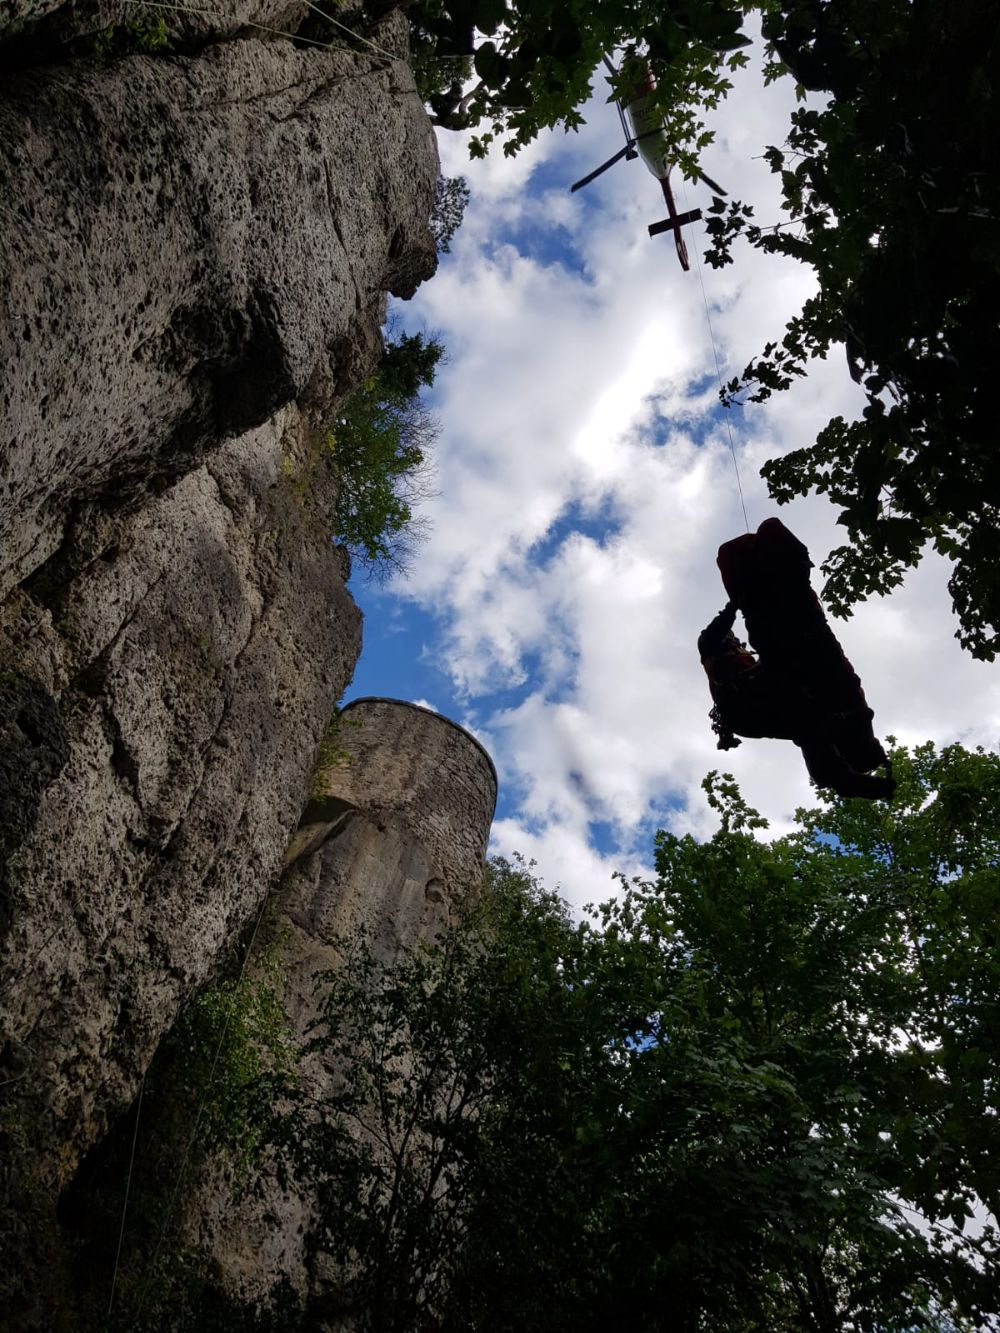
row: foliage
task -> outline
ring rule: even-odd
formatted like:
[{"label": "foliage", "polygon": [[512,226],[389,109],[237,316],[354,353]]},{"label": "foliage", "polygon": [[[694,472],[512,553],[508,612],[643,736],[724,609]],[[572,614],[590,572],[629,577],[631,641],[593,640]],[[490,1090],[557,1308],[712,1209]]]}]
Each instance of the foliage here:
[{"label": "foliage", "polygon": [[[556,898],[537,889],[526,872],[500,863],[482,902],[465,906],[459,925],[433,946],[420,947],[391,968],[379,964],[363,932],[346,941],[343,966],[321,978],[324,994],[309,1051],[343,1074],[318,1119],[311,1116],[287,1135],[296,1166],[318,1193],[320,1220],[312,1243],[336,1261],[344,1275],[344,1304],[364,1328],[407,1331],[417,1326],[419,1310],[436,1319],[455,1276],[456,1243],[467,1230],[475,1195],[498,1169],[505,1124],[500,1106],[527,1096],[540,1118],[561,1115],[539,1074],[544,1066],[559,1067],[559,1045],[536,1049],[536,1032],[552,1036],[550,1015],[570,997],[561,973],[562,943],[579,935]],[[519,1198],[541,1183],[522,1182]]]},{"label": "foliage", "polygon": [[110,60],[132,54],[165,54],[169,52],[173,39],[163,16],[145,18],[140,17],[111,26],[89,36],[85,43],[86,53],[103,60]]},{"label": "foliage", "polygon": [[866,4],[859,0],[787,0],[765,10],[764,31],[777,65],[806,88],[830,97],[825,107],[814,98],[793,113],[787,141],[765,153],[795,229],[759,227],[743,205],[714,200],[712,263],[729,262],[732,237],[742,234],[765,252],[788,254],[814,268],[819,288],[777,342],[771,342],[728,387],[728,395],[759,401],[787,386],[836,343],[845,343],[850,372],[869,400],[860,421],[831,420],[813,444],[764,466],[771,493],[781,502],[818,487],[839,507],[850,541],[832,552],[825,565],[827,603],[840,615],[865,596],[895,587],[929,542],[955,562],[950,585],[962,643],[978,657],[992,659],[1000,646],[1000,473],[993,440],[995,413],[989,386],[1000,349],[996,312],[1000,293],[1000,163],[994,126],[998,113],[990,52],[1000,30],[1000,5]]},{"label": "foliage", "polygon": [[[977,1247],[960,1238],[972,1190],[989,1205],[995,1188],[981,1155],[983,1136],[992,1137],[996,1033],[998,842],[994,827],[1000,799],[1000,760],[954,747],[938,757],[928,745],[914,754],[893,751],[902,792],[889,816],[860,801],[838,801],[825,811],[800,812],[798,832],[767,845],[753,836],[763,822],[744,805],[732,781],[711,776],[705,784],[723,827],[708,845],[662,833],[657,840],[657,882],[638,885],[603,914],[606,929],[641,959],[650,1008],[640,1036],[647,1068],[632,1147],[682,1167],[676,1181],[651,1179],[639,1209],[680,1208],[712,1302],[723,1304],[711,1327],[739,1327],[738,1317],[753,1313],[752,1327],[901,1329],[939,1327],[939,1310],[971,1329],[997,1305],[976,1264],[996,1262],[996,1230]],[[917,1208],[937,1226],[928,1241],[903,1206]],[[926,941],[935,937],[942,969],[927,968]],[[966,1026],[965,1005],[976,1034],[971,1051],[955,1028]],[[960,1045],[969,1060],[963,1069],[942,1052]],[[964,1121],[950,1110],[967,1099],[972,1113]]]},{"label": "foliage", "polygon": [[437,339],[419,334],[412,335],[402,334],[386,346],[378,370],[379,386],[386,397],[406,399],[414,397],[425,387],[433,385],[437,367],[444,355],[444,348]]},{"label": "foliage", "polygon": [[[439,940],[387,967],[378,964],[363,937],[349,942],[342,971],[330,975],[311,1049],[342,1073],[323,1115],[288,1122],[293,1161],[319,1187],[321,1221],[313,1242],[341,1265],[347,1304],[370,1329],[603,1331],[608,1328],[837,1333],[982,1328],[999,1307],[987,1274],[997,1261],[996,1077],[1000,1023],[1000,758],[954,746],[938,753],[930,745],[892,754],[901,794],[888,815],[858,800],[800,812],[797,831],[768,843],[731,779],[711,775],[705,784],[722,826],[709,843],[660,833],[653,881],[633,881],[582,926],[519,865],[497,864],[482,902]],[[995,1214],[980,1236],[967,1226],[975,1199]]]},{"label": "foliage", "polygon": [[324,796],[326,779],[332,770],[348,765],[351,761],[350,751],[345,744],[343,728],[347,726],[358,726],[349,720],[345,723],[342,713],[337,709],[328,725],[318,748],[310,786],[310,794],[313,799]]},{"label": "foliage", "polygon": [[347,400],[338,419],[326,437],[325,455],[336,472],[338,486],[333,535],[374,575],[403,568],[421,531],[412,506],[427,495],[427,458],[437,434],[437,422],[420,399],[421,388],[431,386],[443,349],[440,343],[421,334],[403,335],[387,347],[375,375]]},{"label": "foliage", "polygon": [[461,224],[470,194],[468,183],[464,177],[449,177],[439,176],[436,187],[435,201],[430,220],[430,227],[438,253],[450,253],[450,245],[456,231]]},{"label": "foliage", "polygon": [[178,1056],[171,1083],[171,1097],[184,1103],[198,1156],[222,1152],[243,1175],[258,1161],[269,1129],[275,1100],[291,1088],[298,1056],[285,1010],[273,977],[267,975],[276,966],[264,956],[257,962],[264,975],[223,981],[198,993],[185,1008],[167,1041]]},{"label": "foliage", "polygon": [[[213,1262],[182,1239],[184,1215],[209,1161],[239,1190],[255,1189],[270,1148],[282,1101],[295,1091],[298,1054],[278,992],[277,965],[268,949],[255,959],[255,977],[226,978],[194,995],[156,1055],[136,1105],[86,1160],[60,1203],[60,1222],[75,1254],[74,1305],[66,1324],[82,1331],[157,1333],[167,1327],[180,1333],[275,1333],[293,1327],[299,1301],[287,1283],[279,1283],[264,1305],[243,1302],[225,1292]],[[123,1243],[118,1267],[117,1245],[120,1232]]]},{"label": "foliage", "polygon": [[437,124],[444,125],[454,121],[457,129],[462,116],[456,114],[463,97],[463,86],[472,74],[472,60],[469,54],[448,53],[448,45],[424,27],[421,18],[421,7],[410,8],[408,15],[410,22],[410,60],[418,93]]},{"label": "foliage", "polygon": [[80,1312],[72,1326],[74,1333],[162,1333],[169,1328],[170,1333],[290,1333],[301,1326],[301,1301],[287,1280],[281,1280],[266,1302],[246,1301],[224,1289],[219,1272],[197,1249],[185,1247],[162,1256],[153,1270],[140,1274],[137,1283],[133,1277],[133,1303],[118,1302],[111,1314],[96,1301],[91,1311]]},{"label": "foliage", "polygon": [[[547,127],[578,128],[584,121],[578,109],[593,92],[593,75],[604,53],[638,45],[648,53],[660,84],[660,102],[668,119],[669,132],[682,162],[693,165],[694,155],[708,140],[702,119],[702,109],[713,107],[729,88],[727,73],[746,62],[740,48],[750,43],[738,32],[743,11],[752,7],[749,0],[681,0],[667,10],[655,0],[625,4],[620,0],[536,0],[508,5],[505,0],[420,0],[409,8],[414,47],[425,68],[433,59],[444,60],[447,71],[427,97],[438,123],[453,128],[482,127],[472,144],[473,156],[482,156],[496,136],[504,135],[504,152],[514,154]],[[468,92],[454,61],[471,61],[476,82]]]}]

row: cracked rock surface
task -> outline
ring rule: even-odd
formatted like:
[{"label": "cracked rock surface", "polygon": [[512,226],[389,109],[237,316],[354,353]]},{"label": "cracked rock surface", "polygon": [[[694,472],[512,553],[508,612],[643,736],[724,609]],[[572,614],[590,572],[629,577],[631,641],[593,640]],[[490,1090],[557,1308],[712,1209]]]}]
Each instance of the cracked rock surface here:
[{"label": "cracked rock surface", "polygon": [[223,439],[260,425],[290,401],[327,410],[369,365],[385,291],[408,297],[436,260],[427,225],[437,172],[433,135],[405,63],[369,53],[295,48],[288,42],[237,39],[207,47],[198,57],[130,56],[110,65],[79,61],[7,77],[0,99],[0,282],[6,312],[0,327],[0,596],[58,551],[81,511],[132,507],[188,472]]},{"label": "cracked rock surface", "polygon": [[303,0],[189,0],[169,0],[148,4],[140,0],[80,0],[67,4],[66,0],[0,0],[0,40],[26,34],[40,39],[46,48],[121,25],[131,25],[139,29],[161,23],[173,39],[202,40],[247,29],[295,31],[309,9]]},{"label": "cracked rock surface", "polygon": [[[13,817],[6,815],[0,979],[5,1125],[16,1127],[15,1155],[30,1163],[30,1209],[39,1209],[64,1186],[80,1155],[131,1101],[143,1070],[187,995],[225,958],[266,897],[302,809],[316,747],[360,651],[360,616],[344,585],[342,562],[330,544],[322,494],[297,495],[283,474],[282,461],[300,448],[303,423],[297,409],[286,409],[271,422],[231,441],[125,525],[119,541],[60,590],[12,595],[0,620],[0,663],[18,662],[0,721],[3,762],[28,772]],[[16,1219],[18,1179],[10,1178],[4,1213]],[[36,1218],[26,1244],[44,1235]]]}]

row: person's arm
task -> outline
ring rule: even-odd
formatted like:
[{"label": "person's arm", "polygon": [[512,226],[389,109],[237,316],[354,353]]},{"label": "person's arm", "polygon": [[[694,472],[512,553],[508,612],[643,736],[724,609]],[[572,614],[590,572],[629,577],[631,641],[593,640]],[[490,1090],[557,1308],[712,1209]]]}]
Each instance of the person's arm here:
[{"label": "person's arm", "polygon": [[737,607],[735,601],[730,601],[713,619],[699,636],[697,645],[700,658],[703,661],[721,652],[727,634],[732,630],[737,612]]}]

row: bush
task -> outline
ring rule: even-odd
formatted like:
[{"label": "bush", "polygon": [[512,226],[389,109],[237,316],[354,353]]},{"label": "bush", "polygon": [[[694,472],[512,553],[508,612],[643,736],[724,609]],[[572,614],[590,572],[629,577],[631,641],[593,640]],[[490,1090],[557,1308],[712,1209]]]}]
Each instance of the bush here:
[{"label": "bush", "polygon": [[420,389],[431,385],[444,348],[438,341],[417,334],[403,336],[388,346],[376,374],[347,400],[336,423],[326,436],[325,451],[337,474],[338,488],[333,535],[374,577],[405,569],[424,527],[414,515],[414,503],[429,496],[427,457],[439,431],[437,421],[421,401]]},{"label": "bush", "polygon": [[449,177],[439,176],[436,188],[435,201],[430,219],[430,227],[438,253],[449,253],[451,240],[462,222],[470,194],[468,182],[463,176]]},{"label": "bush", "polygon": [[81,44],[83,52],[102,60],[109,61],[131,54],[168,54],[172,46],[173,38],[162,16],[148,19],[141,16],[133,20],[110,26],[91,35]]}]

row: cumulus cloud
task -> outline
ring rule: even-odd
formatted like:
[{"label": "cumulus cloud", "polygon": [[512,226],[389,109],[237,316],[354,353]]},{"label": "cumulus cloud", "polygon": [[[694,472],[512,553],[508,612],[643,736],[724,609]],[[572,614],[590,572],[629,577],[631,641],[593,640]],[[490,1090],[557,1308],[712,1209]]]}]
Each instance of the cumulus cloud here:
[{"label": "cumulus cloud", "polygon": [[[744,250],[729,270],[681,273],[669,236],[649,240],[645,226],[662,212],[658,188],[638,163],[614,168],[576,197],[567,186],[619,147],[614,111],[596,100],[580,135],[546,134],[517,158],[469,163],[456,136],[442,136],[443,170],[468,176],[473,193],[466,220],[438,276],[421,290],[406,319],[438,330],[450,354],[436,386],[434,407],[442,423],[432,533],[409,578],[390,591],[396,602],[434,615],[431,653],[447,677],[433,694],[439,705],[482,739],[496,759],[503,792],[493,845],[535,857],[545,878],[578,904],[610,894],[612,870],[648,871],[653,827],[709,836],[715,825],[699,785],[708,768],[726,767],[780,832],[797,806],[813,799],[798,752],[788,743],[761,741],[720,756],[706,718],[710,702],[694,645],[698,632],[725,600],[714,559],[717,546],[744,529],[734,452],[751,527],[775,511],[757,474],[762,461],[810,441],[831,414],[857,412],[860,398],[837,351],[802,383],[760,407],[724,414],[718,406],[717,354],[724,377],[736,374],[812,290],[807,270]],[[962,654],[954,640],[944,564],[929,559],[889,601],[865,605],[838,632],[863,678],[881,730],[904,739],[995,743],[1000,729],[1000,693],[990,669]],[[705,168],[735,195],[756,203],[759,218],[778,217],[773,181],[758,154],[782,136],[790,103],[780,84],[763,91],[750,71],[720,113]],[[783,519],[810,545],[816,564],[840,540],[832,508],[813,496],[783,509]],[[688,187],[689,203],[708,204],[707,191]],[[402,661],[398,694],[408,693]]]}]

